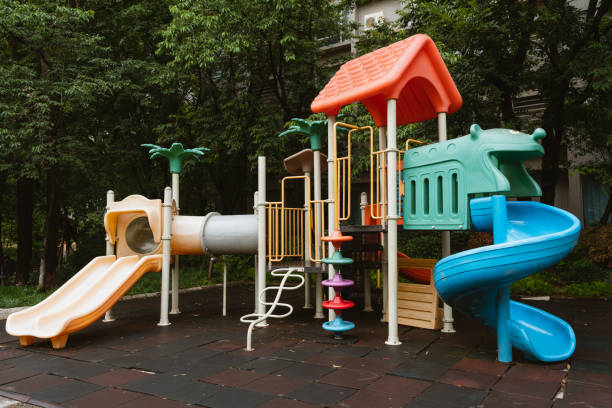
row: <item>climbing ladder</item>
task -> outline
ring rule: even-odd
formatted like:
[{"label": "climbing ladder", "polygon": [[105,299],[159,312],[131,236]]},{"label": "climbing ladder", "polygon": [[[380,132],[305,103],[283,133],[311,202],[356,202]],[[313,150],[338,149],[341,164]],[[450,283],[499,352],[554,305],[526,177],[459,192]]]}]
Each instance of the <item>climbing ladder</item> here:
[{"label": "climbing ladder", "polygon": [[[281,283],[277,286],[269,286],[264,288],[260,291],[258,296],[260,302],[269,307],[266,313],[262,314],[257,313],[253,313],[245,315],[240,318],[240,322],[245,323],[250,323],[247,332],[247,340],[246,351],[252,351],[252,332],[254,327],[268,318],[284,318],[290,315],[293,311],[293,306],[287,303],[283,303],[279,302],[281,295],[284,290],[296,290],[300,288],[304,285],[305,281],[304,276],[293,273],[300,271],[296,268],[280,268],[271,271],[271,275],[275,277],[281,277]],[[276,290],[275,299],[271,302],[266,301],[265,292]],[[286,286],[287,279],[296,278],[300,280],[299,284],[292,286]],[[273,314],[277,306],[286,307],[288,311],[282,314]]]}]

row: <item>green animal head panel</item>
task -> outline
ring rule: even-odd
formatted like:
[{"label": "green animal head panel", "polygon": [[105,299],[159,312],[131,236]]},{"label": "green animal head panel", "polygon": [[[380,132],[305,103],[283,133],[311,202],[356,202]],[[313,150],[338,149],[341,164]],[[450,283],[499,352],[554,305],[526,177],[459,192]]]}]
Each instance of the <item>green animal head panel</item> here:
[{"label": "green animal head panel", "polygon": [[468,209],[469,199],[478,194],[502,194],[515,197],[534,196],[542,195],[540,187],[527,172],[524,166],[525,160],[542,157],[544,151],[538,140],[546,136],[543,129],[537,129],[531,135],[509,129],[495,129],[483,130],[477,125],[472,125],[469,135],[443,142],[410,149],[404,154],[403,173],[403,180],[405,184],[405,194],[403,202],[404,229],[460,230],[469,228],[469,214]]}]

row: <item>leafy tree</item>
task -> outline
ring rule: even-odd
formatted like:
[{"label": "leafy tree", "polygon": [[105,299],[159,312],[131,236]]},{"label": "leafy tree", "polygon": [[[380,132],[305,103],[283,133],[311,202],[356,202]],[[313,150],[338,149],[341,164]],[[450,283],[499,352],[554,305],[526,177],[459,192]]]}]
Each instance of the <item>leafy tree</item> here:
[{"label": "leafy tree", "polygon": [[[4,154],[9,156],[7,167],[12,166],[18,180],[39,178],[46,188],[46,213],[44,229],[44,250],[42,255],[40,287],[46,289],[54,284],[60,222],[60,190],[61,166],[65,157],[70,155],[70,146],[78,141],[70,131],[71,123],[65,119],[80,112],[95,100],[98,95],[109,92],[112,81],[99,37],[86,32],[87,25],[92,17],[92,12],[57,1],[38,1],[22,2],[2,0],[0,4],[0,33],[5,57],[0,66],[2,81],[0,88],[0,99],[2,106],[0,133],[3,144],[8,147]],[[25,201],[32,200],[27,187]]]},{"label": "leafy tree", "polygon": [[175,141],[211,147],[211,152],[201,160],[207,177],[193,177],[200,193],[201,208],[206,207],[212,196],[216,208],[222,211],[233,212],[247,210],[251,195],[244,192],[254,191],[253,168],[257,154],[266,154],[269,158],[270,170],[279,172],[282,155],[285,150],[276,137],[279,127],[293,116],[305,117],[310,103],[329,75],[320,63],[322,55],[321,47],[328,37],[336,37],[348,28],[341,16],[348,2],[283,0],[177,0],[170,8],[173,18],[164,33],[159,52],[172,56],[168,80],[178,82],[184,101],[180,111],[165,126],[158,129],[160,133],[159,144]]}]

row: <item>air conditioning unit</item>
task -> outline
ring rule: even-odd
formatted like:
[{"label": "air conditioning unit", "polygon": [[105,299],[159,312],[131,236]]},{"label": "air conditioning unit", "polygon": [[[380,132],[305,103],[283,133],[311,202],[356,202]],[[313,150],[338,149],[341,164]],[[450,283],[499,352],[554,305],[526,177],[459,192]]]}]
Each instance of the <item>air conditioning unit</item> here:
[{"label": "air conditioning unit", "polygon": [[375,25],[383,21],[384,21],[384,15],[383,11],[378,11],[376,12],[367,14],[363,16],[363,20],[364,30],[369,30],[375,27]]}]

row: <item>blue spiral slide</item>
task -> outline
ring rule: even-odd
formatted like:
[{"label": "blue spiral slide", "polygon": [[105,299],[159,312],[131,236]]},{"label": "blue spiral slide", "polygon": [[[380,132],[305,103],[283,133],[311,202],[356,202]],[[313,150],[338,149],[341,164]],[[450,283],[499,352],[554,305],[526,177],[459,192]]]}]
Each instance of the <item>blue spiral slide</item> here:
[{"label": "blue spiral slide", "polygon": [[512,347],[522,351],[526,358],[546,362],[560,361],[569,358],[575,350],[576,340],[572,327],[565,321],[542,310],[509,299],[509,284],[556,264],[567,255],[577,243],[580,230],[580,221],[573,215],[563,210],[536,202],[506,201],[505,196],[497,195],[491,197],[472,199],[470,203],[472,222],[477,230],[493,232],[494,244],[454,254],[439,261],[435,267],[434,274],[435,285],[442,299],[455,308],[480,320],[497,331],[498,343],[498,361],[512,362]]}]

